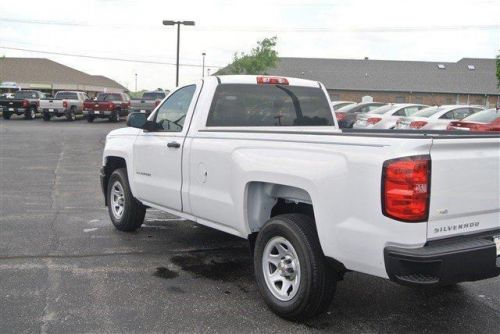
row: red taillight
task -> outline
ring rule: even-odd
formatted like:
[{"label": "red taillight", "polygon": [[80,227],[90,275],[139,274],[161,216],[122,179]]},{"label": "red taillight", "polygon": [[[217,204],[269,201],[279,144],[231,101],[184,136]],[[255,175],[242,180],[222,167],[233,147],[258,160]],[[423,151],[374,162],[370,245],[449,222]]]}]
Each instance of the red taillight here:
[{"label": "red taillight", "polygon": [[335,113],[337,120],[344,120],[345,118],[345,114],[341,112],[337,112],[339,113]]},{"label": "red taillight", "polygon": [[423,121],[414,121],[410,123],[410,128],[417,129],[419,129],[426,125],[429,122]]},{"label": "red taillight", "polygon": [[427,220],[429,211],[430,187],[431,163],[429,156],[415,156],[385,161],[383,166],[382,181],[382,211],[385,216],[401,221],[408,222],[421,222]]},{"label": "red taillight", "polygon": [[23,100],[22,105],[25,109],[26,108],[29,106],[29,101],[27,100]]},{"label": "red taillight", "polygon": [[382,120],[380,119],[382,118],[371,117],[373,118],[368,118],[367,121],[368,124],[372,124],[372,125],[377,123]]},{"label": "red taillight", "polygon": [[68,106],[68,105],[67,101],[63,101],[63,108],[67,108]]},{"label": "red taillight", "polygon": [[257,84],[275,84],[288,85],[289,83],[287,79],[285,78],[279,77],[259,76],[257,78]]}]

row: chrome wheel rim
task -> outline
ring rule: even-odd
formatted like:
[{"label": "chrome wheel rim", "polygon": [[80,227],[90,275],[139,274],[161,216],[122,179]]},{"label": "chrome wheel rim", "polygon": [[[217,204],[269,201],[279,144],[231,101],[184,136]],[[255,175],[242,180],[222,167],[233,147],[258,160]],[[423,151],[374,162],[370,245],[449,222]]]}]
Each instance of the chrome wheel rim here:
[{"label": "chrome wheel rim", "polygon": [[262,268],[265,281],[268,288],[275,297],[282,301],[288,301],[294,298],[298,291],[301,280],[300,264],[298,256],[292,244],[285,238],[278,236],[269,240],[264,249],[262,260]]},{"label": "chrome wheel rim", "polygon": [[125,196],[123,188],[120,182],[119,181],[115,181],[112,186],[111,188],[110,195],[110,203],[113,215],[116,219],[120,219],[123,215],[125,208]]}]

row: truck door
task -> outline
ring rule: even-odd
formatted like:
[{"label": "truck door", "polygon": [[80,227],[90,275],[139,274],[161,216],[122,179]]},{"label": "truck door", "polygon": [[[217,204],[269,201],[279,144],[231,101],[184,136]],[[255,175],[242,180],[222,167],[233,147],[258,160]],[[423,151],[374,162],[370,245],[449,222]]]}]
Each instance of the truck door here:
[{"label": "truck door", "polygon": [[180,88],[168,97],[149,119],[159,124],[159,130],[152,132],[143,131],[137,138],[134,144],[133,155],[134,185],[135,197],[148,203],[175,210],[182,211],[181,187],[182,183],[182,153],[184,141],[188,128],[190,116],[193,111],[196,99],[201,88],[195,84]]}]

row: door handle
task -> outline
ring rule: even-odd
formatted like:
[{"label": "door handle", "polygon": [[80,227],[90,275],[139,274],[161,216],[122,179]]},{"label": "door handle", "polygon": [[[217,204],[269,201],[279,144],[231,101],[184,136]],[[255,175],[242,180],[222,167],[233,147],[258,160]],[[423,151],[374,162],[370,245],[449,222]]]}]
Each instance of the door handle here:
[{"label": "door handle", "polygon": [[172,142],[169,142],[167,145],[167,147],[172,148],[180,148],[181,145],[179,145],[181,144],[175,141]]}]

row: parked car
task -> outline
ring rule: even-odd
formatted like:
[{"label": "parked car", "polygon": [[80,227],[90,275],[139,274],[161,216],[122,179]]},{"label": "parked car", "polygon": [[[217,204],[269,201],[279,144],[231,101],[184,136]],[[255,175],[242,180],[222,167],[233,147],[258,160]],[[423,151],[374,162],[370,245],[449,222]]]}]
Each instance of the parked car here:
[{"label": "parked car", "polygon": [[40,108],[44,120],[49,122],[52,117],[66,117],[70,121],[76,120],[77,115],[83,115],[83,109],[84,101],[89,99],[87,95],[83,92],[73,91],[60,91],[56,93],[54,98],[40,99]]},{"label": "parked car", "polygon": [[363,102],[365,103],[360,103],[352,105],[348,105],[341,108],[337,110],[335,110],[335,114],[340,128],[352,128],[355,122],[358,115],[361,114],[366,113],[373,110],[385,105],[385,103],[373,102]]},{"label": "parked car", "polygon": [[353,105],[356,104],[355,102],[351,101],[334,101],[330,103],[332,104],[331,105],[333,110],[337,110],[341,108],[349,105]]},{"label": "parked car", "polygon": [[4,93],[0,95],[1,98],[5,98],[10,99],[14,98],[15,94],[16,93],[10,93],[6,92],[8,93]]},{"label": "parked car", "polygon": [[398,120],[396,125],[396,129],[409,129],[432,130],[445,130],[451,121],[461,120],[462,119],[484,109],[480,106],[460,105],[443,105],[438,107],[436,106],[423,109],[409,117],[404,117]]},{"label": "parked car", "polygon": [[499,275],[498,257],[500,253],[499,189],[500,175],[498,171],[500,134],[481,134],[472,136],[468,133],[421,134],[410,131],[380,135],[376,132],[346,133],[337,128],[326,90],[315,81],[294,78],[251,76],[211,76],[196,83],[177,88],[147,119],[143,113],[132,113],[127,120],[129,127],[113,130],[107,135],[100,174],[102,189],[112,224],[120,231],[134,231],[142,226],[147,208],[158,209],[248,240],[253,253],[255,277],[262,297],[272,310],[286,319],[304,320],[326,310],[333,297],[337,283],[348,270],[390,279],[400,284],[427,287],[446,285],[464,281],[485,279]]},{"label": "parked car", "polygon": [[465,118],[461,121],[456,121],[450,122],[447,129],[450,130],[480,131],[500,131],[500,110],[493,108],[494,109],[483,110]]},{"label": "parked car", "polygon": [[139,112],[144,113],[148,115],[158,106],[163,99],[167,96],[168,92],[161,90],[154,91],[144,92],[141,99],[131,99],[131,103],[130,112]]},{"label": "parked car", "polygon": [[363,114],[359,114],[353,128],[361,128],[384,129],[395,129],[396,123],[401,117],[410,116],[422,109],[429,106],[418,104],[390,104],[378,108]]},{"label": "parked car", "polygon": [[113,122],[118,122],[122,116],[128,115],[130,104],[130,99],[126,93],[99,93],[95,100],[88,100],[84,102],[84,108],[83,113],[88,122],[93,122],[95,118],[107,118]]},{"label": "parked car", "polygon": [[45,97],[44,93],[39,91],[31,90],[22,90],[15,92],[14,98],[0,98],[0,110],[3,114],[3,118],[9,120],[13,114],[18,115],[24,115],[25,119],[35,119],[38,111],[39,103],[40,99]]}]

